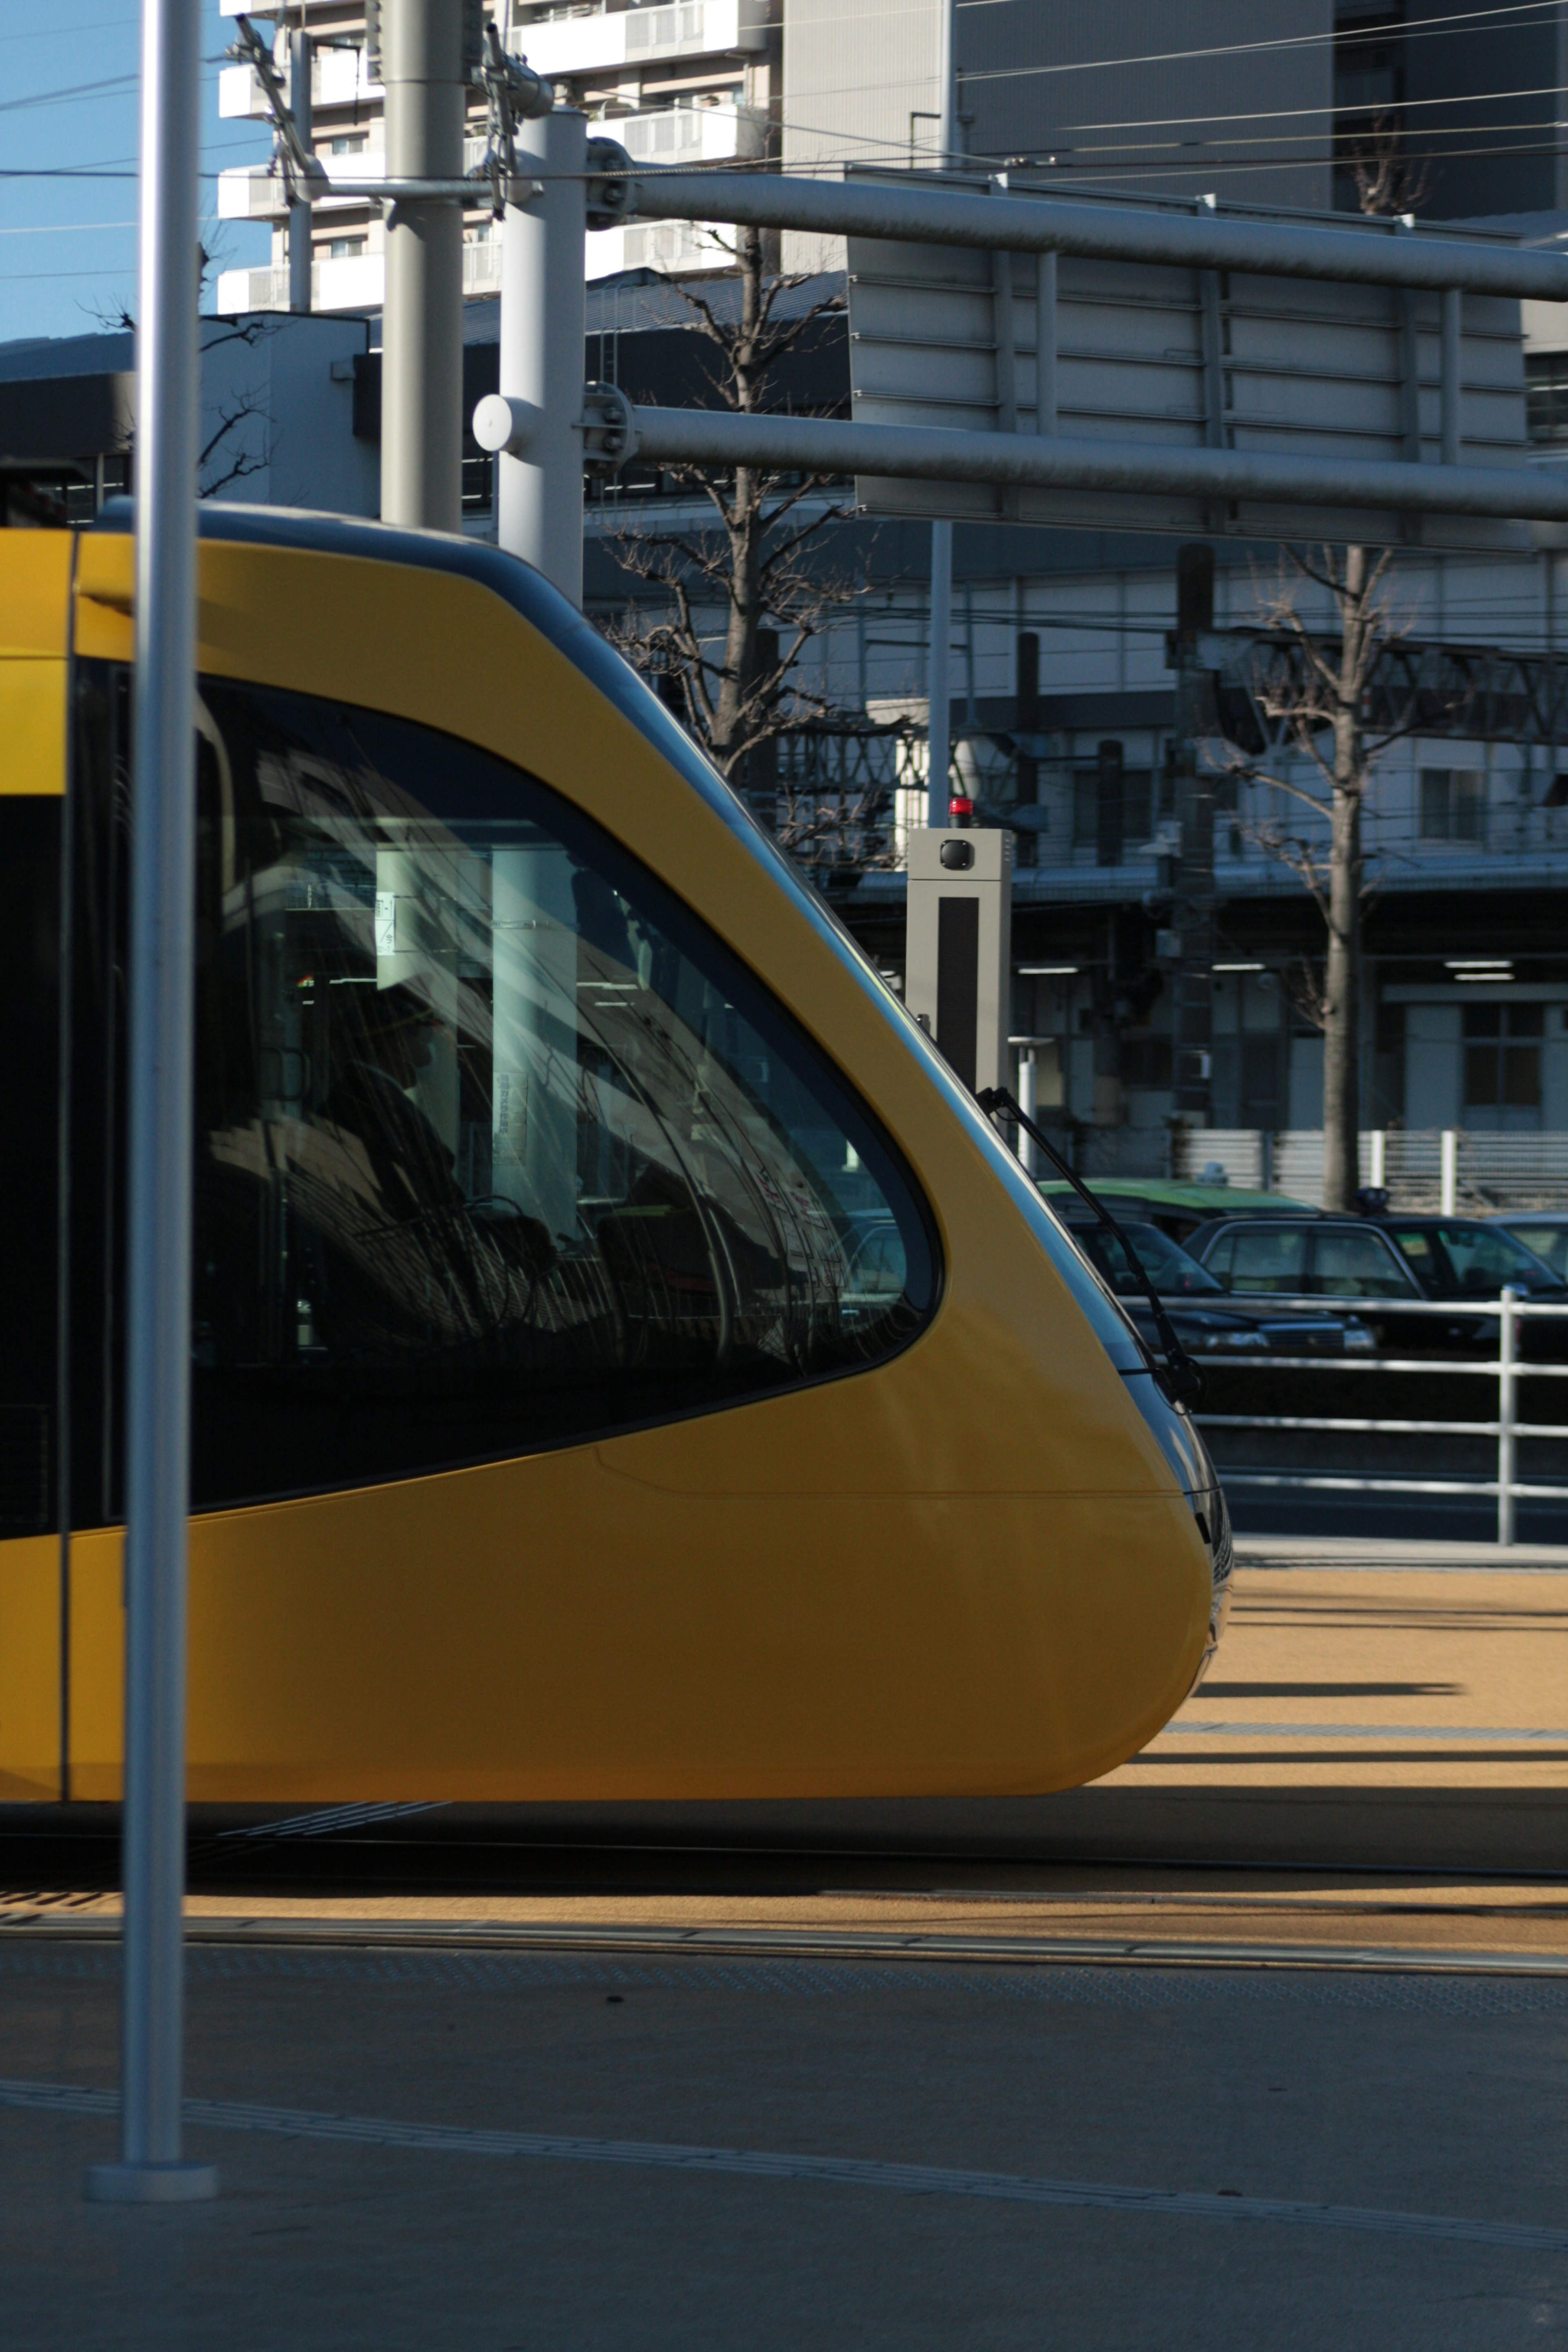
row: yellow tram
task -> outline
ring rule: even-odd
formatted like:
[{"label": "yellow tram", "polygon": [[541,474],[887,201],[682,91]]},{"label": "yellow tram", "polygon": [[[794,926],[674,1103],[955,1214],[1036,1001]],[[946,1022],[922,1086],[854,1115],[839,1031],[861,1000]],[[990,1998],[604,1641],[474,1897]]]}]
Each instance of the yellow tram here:
[{"label": "yellow tram", "polygon": [[[525,565],[460,540],[233,507],[205,515],[201,545],[189,1794],[206,1802],[811,1798],[1041,1792],[1085,1781],[1135,1753],[1182,1702],[1213,1639],[1230,1558],[1223,1500],[1191,1422],[1165,1398],[1134,1331],[973,1102],[875,971],[631,671]],[[121,1776],[123,1078],[132,543],[124,528],[0,534],[0,789],[6,1267],[0,1399],[0,1797],[116,1799]]]}]

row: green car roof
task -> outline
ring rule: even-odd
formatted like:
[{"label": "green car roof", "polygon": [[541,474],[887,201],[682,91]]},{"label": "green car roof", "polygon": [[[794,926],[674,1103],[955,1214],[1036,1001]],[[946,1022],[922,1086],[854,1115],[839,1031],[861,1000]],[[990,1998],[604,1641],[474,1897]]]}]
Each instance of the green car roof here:
[{"label": "green car roof", "polygon": [[[1189,1209],[1217,1217],[1232,1210],[1276,1212],[1316,1216],[1321,1213],[1311,1205],[1278,1193],[1245,1189],[1230,1185],[1201,1184],[1153,1179],[1083,1177],[1082,1181],[1090,1192],[1110,1199],[1133,1198],[1172,1209]],[[1064,1179],[1041,1179],[1038,1187],[1046,1194],[1070,1193],[1072,1189]]]}]

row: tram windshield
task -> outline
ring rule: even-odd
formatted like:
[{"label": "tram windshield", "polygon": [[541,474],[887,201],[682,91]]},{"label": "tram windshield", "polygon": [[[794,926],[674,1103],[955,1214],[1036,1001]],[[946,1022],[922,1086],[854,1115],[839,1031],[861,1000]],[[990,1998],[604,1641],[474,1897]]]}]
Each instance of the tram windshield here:
[{"label": "tram windshield", "polygon": [[195,1500],[209,1503],[414,1472],[668,1418],[868,1366],[907,1344],[934,1304],[937,1263],[922,1205],[890,1145],[799,1027],[694,915],[592,823],[532,778],[463,742],[386,716],[285,693],[205,680],[201,709],[194,1430]]}]

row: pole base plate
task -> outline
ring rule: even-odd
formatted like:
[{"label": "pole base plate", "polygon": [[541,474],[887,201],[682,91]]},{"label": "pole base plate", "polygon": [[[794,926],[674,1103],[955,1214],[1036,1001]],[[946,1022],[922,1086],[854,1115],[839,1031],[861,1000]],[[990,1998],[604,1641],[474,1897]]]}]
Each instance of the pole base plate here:
[{"label": "pole base plate", "polygon": [[218,2170],[216,2166],[193,2163],[155,2164],[100,2163],[89,2167],[84,2180],[84,2195],[89,2201],[125,2204],[192,2202],[214,2199],[218,2195]]}]

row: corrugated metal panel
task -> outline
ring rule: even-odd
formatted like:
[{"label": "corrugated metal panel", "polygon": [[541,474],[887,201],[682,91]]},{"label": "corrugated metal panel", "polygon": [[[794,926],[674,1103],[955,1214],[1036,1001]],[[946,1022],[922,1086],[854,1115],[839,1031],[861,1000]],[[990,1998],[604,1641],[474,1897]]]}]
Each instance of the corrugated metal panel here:
[{"label": "corrugated metal panel", "polygon": [[[1439,458],[1439,298],[1385,289],[1062,257],[1058,265],[1056,429],[1068,438],[1398,461],[1415,455],[1405,373],[1404,304],[1413,304],[1420,456]],[[1041,267],[1033,257],[852,239],[848,247],[853,413],[858,422],[1035,433]],[[1470,549],[1527,545],[1523,528],[1462,518],[1411,518],[1246,504],[1215,510],[1206,501],[1175,497],[862,480],[860,500],[868,511],[1265,538],[1315,536]],[[1468,295],[1464,306],[1460,458],[1469,464],[1523,464],[1527,453],[1519,303]]]}]

